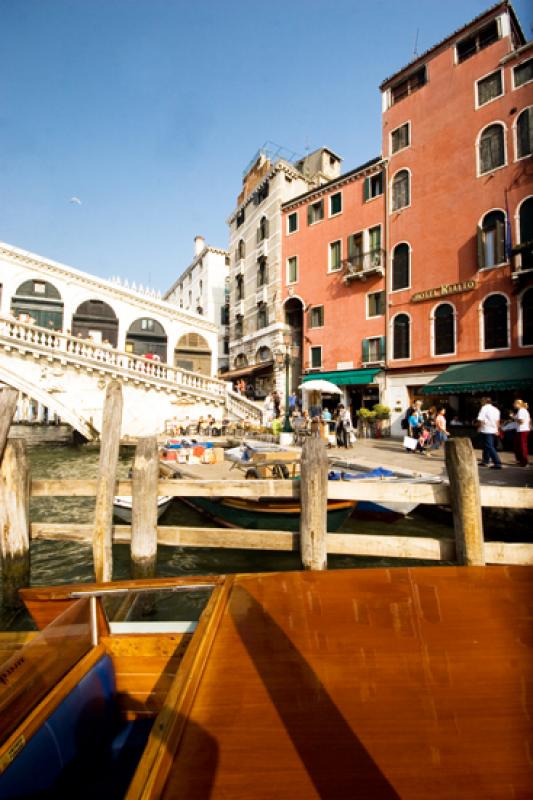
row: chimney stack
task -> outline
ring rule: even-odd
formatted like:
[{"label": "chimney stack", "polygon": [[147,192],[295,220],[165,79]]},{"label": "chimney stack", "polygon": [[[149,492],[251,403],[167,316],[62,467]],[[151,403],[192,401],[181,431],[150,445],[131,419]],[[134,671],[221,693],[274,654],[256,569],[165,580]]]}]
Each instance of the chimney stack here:
[{"label": "chimney stack", "polygon": [[194,239],[194,250],[195,256],[197,256],[202,252],[205,247],[205,240],[203,236],[197,235]]}]

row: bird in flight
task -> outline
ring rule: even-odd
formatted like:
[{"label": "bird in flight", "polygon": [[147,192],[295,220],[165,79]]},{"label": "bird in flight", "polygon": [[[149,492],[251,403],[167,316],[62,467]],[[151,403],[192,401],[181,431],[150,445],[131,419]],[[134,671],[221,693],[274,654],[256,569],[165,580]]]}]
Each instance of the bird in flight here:
[{"label": "bird in flight", "polygon": [[82,203],[81,199],[76,196],[72,196],[69,201],[71,204],[80,205],[81,207]]}]

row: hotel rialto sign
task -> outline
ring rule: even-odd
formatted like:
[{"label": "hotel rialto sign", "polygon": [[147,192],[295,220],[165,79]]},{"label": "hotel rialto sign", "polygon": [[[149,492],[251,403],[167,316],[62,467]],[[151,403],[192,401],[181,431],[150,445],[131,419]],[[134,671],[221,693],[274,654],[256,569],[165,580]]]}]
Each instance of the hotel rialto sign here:
[{"label": "hotel rialto sign", "polygon": [[444,284],[439,287],[429,289],[418,292],[412,295],[411,302],[421,302],[426,300],[444,297],[473,290],[476,286],[476,282],[473,280],[468,280],[466,281],[449,284]]}]

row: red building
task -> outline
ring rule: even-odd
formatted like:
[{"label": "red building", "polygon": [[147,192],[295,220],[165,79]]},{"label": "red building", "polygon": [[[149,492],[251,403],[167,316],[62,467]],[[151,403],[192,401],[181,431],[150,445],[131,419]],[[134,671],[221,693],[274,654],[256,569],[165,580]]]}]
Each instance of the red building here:
[{"label": "red building", "polygon": [[375,379],[385,365],[385,279],[384,202],[385,171],[383,161],[378,158],[286,203],[282,206],[283,222],[284,305],[287,324],[291,326],[294,343],[300,347],[300,368],[294,369],[294,384],[299,383],[301,371],[308,376],[316,374],[335,383],[345,391],[345,399],[355,410],[363,405],[371,406],[379,401],[379,386]]},{"label": "red building", "polygon": [[[285,298],[291,290],[310,310],[303,315],[304,370],[336,371],[347,361],[355,368],[369,367],[367,341],[385,336],[379,360],[387,368],[372,379],[381,389],[381,400],[393,409],[393,431],[400,433],[400,420],[409,402],[418,396],[445,402],[461,416],[471,417],[480,392],[499,392],[502,405],[510,404],[514,391],[533,396],[533,43],[527,43],[511,5],[502,1],[425,53],[382,83],[382,161],[339,178],[334,184],[345,182],[347,201],[342,217],[309,226],[305,218],[296,232],[285,231],[284,258],[298,257],[298,283],[285,282]],[[332,277],[323,256],[335,236],[345,244],[350,233],[381,224],[381,273],[366,281],[346,279],[348,265]],[[369,169],[383,172],[383,194],[369,203],[360,186]],[[368,319],[368,293],[386,290],[382,316]],[[286,226],[292,210],[311,206],[314,193],[297,199],[283,208]],[[314,331],[310,318],[313,305],[323,305],[324,328]],[[285,299],[288,315],[297,304]],[[321,191],[329,195],[336,187],[325,186]]]}]

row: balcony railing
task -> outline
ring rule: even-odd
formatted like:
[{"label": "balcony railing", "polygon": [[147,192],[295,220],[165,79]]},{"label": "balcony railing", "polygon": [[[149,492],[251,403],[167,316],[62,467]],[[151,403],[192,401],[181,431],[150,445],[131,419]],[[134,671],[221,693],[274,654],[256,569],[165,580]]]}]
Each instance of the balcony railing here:
[{"label": "balcony railing", "polygon": [[344,273],[344,280],[349,281],[353,279],[363,279],[372,274],[384,274],[385,260],[385,251],[382,249],[375,249],[368,252],[349,257],[341,262]]}]

